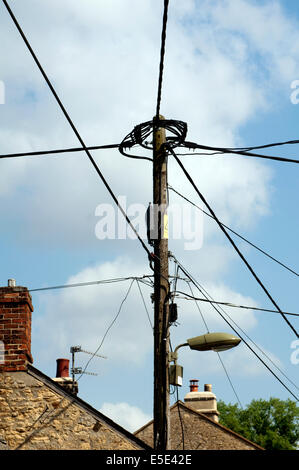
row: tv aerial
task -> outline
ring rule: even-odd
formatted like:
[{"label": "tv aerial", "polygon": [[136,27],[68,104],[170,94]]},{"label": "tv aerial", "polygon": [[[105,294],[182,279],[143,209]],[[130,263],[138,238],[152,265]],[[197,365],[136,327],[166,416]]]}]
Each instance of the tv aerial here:
[{"label": "tv aerial", "polygon": [[75,375],[80,374],[80,375],[85,374],[90,375],[97,376],[98,374],[91,372],[89,372],[82,370],[82,367],[75,367],[75,354],[79,352],[82,352],[91,355],[95,357],[99,357],[105,359],[107,359],[107,357],[102,355],[96,354],[85,350],[80,347],[82,346],[71,346],[70,351],[72,355],[72,365],[71,370],[73,385],[75,382]]}]

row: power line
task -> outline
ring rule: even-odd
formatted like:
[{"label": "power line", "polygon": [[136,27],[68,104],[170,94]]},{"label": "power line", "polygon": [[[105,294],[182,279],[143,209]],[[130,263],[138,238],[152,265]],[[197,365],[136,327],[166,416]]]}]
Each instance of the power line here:
[{"label": "power line", "polygon": [[161,39],[160,60],[159,70],[158,89],[157,98],[156,115],[156,119],[159,120],[160,110],[161,99],[162,87],[163,78],[164,62],[165,51],[166,35],[166,31],[168,16],[168,10],[169,0],[164,0],[163,24],[162,28]]},{"label": "power line", "polygon": [[[178,386],[176,385],[174,385],[174,393],[176,392],[177,405],[181,429],[182,439],[182,441],[183,451],[185,446],[184,439],[185,439],[184,435],[184,431],[183,420],[180,412],[179,405],[179,393]],[[171,342],[171,339],[169,339],[169,344],[171,352],[172,354],[173,350]],[[176,267],[178,272],[179,267],[177,263]],[[175,281],[176,283],[176,280]]]},{"label": "power line", "polygon": [[131,222],[129,218],[118,201],[117,198],[96,163],[78,131],[69,115],[52,84],[39,61],[30,44],[18,22],[15,17],[6,0],[2,0],[9,14],[20,34],[32,57],[40,71],[60,108],[68,122],[81,145],[93,166],[117,206],[123,215],[137,237],[142,246],[147,253],[150,258],[152,256],[149,250],[144,242]]},{"label": "power line", "polygon": [[138,288],[142,299],[143,305],[144,305],[147,316],[152,330],[154,329],[152,328],[154,328],[148,311],[143,294],[141,288],[139,284],[139,280],[137,279],[136,278]]},{"label": "power line", "polygon": [[[277,142],[272,143],[268,144],[264,144],[256,146],[236,147],[219,147],[219,149],[223,149],[231,151],[249,151],[253,150],[262,149],[279,146],[290,145],[299,144],[299,140],[297,139],[298,140],[293,140]],[[193,145],[199,145],[201,144],[197,144],[191,143]],[[217,147],[213,147],[213,149],[215,148]]]},{"label": "power line", "polygon": [[235,388],[231,380],[227,370],[225,366],[223,361],[219,352],[217,352],[218,357],[221,364],[225,372],[227,378],[235,396],[241,408],[243,408],[242,404],[237,393]]},{"label": "power line", "polygon": [[[217,355],[223,369],[231,387],[234,394],[242,409],[242,405],[235,388],[230,377],[222,359],[219,352],[217,352]],[[189,283],[188,281],[189,288],[194,299],[198,310],[200,314],[206,328],[208,334],[210,332],[208,326],[206,322],[203,314],[194,296],[190,281]]]},{"label": "power line", "polygon": [[[231,387],[234,394],[242,409],[242,405],[235,388],[230,377],[222,359],[219,352],[217,352],[217,355],[223,369]],[[197,308],[204,324],[207,332],[208,334],[210,331],[208,325],[200,308],[194,295],[190,282],[185,281],[188,285]],[[179,270],[180,268],[179,264],[177,264],[175,257],[174,259],[176,264],[178,268]]]},{"label": "power line", "polygon": [[230,242],[233,247],[247,267],[255,279],[261,287],[275,307],[281,315],[284,320],[292,330],[295,334],[298,339],[299,337],[297,331],[284,314],[278,305],[262,282],[246,259],[237,246],[226,230],[218,219],[215,213],[206,200],[195,184],[192,178],[183,165],[171,147],[169,147],[169,150],[176,160],[179,165],[183,171],[185,175],[196,191],[200,198],[204,203],[222,231]]},{"label": "power line", "polygon": [[208,156],[218,155],[229,154],[241,155],[245,156],[254,157],[258,158],[259,157],[263,159],[268,159],[281,162],[295,163],[299,163],[299,160],[297,160],[289,158],[270,156],[241,152],[236,152],[228,151],[230,152],[223,151],[220,151],[216,152],[209,152],[211,153],[203,152],[183,153],[177,155],[184,156],[193,156],[197,155]]},{"label": "power line", "polygon": [[[75,148],[68,148],[58,149],[43,151],[38,151],[28,152],[16,153],[4,154],[0,155],[0,159],[3,159],[21,157],[37,156],[46,155],[53,155],[63,153],[67,153],[80,152],[85,151],[85,148],[79,147]],[[89,150],[97,150],[110,149],[119,148],[119,144],[107,144],[109,145],[93,146],[87,146],[86,149]]]},{"label": "power line", "polygon": [[[177,282],[179,278],[178,274],[179,268],[176,262],[175,263],[175,270],[173,278],[173,291],[176,292],[177,286]],[[171,257],[170,251],[169,253],[169,257]]]},{"label": "power line", "polygon": [[274,142],[276,143],[265,144],[257,146],[242,147],[236,148],[228,148],[228,150],[229,150],[238,151],[236,150],[248,151],[252,150],[268,148],[278,146],[291,145],[295,144],[299,144],[299,140],[288,140],[290,141]]},{"label": "power line", "polygon": [[184,430],[183,419],[181,415],[180,408],[179,399],[179,395],[178,386],[174,387],[176,388],[177,408],[178,408],[179,419],[181,428],[182,442],[182,450],[185,450],[185,435]]},{"label": "power line", "polygon": [[[19,157],[47,155],[53,155],[63,153],[72,153],[85,151],[85,148],[79,147],[73,147],[69,148],[65,148],[49,150],[44,150],[27,152],[23,152],[4,154],[0,154],[0,159],[14,158]],[[263,146],[243,148],[219,148],[219,150],[213,152],[211,151],[209,153],[205,152],[177,153],[178,156],[205,155],[205,156],[220,155],[224,153],[236,153],[240,150],[242,155],[249,150],[256,149],[264,148],[272,146],[291,144],[299,143],[299,140],[282,143],[268,144]],[[120,149],[122,144],[108,144],[104,145],[86,146],[86,149],[90,151],[94,150],[115,149]],[[180,146],[188,147],[189,144],[194,148],[199,148],[212,150],[215,148],[189,142],[186,142]],[[287,159],[283,157],[275,157],[259,155],[254,155],[264,158],[276,159],[280,161],[299,162],[299,160]],[[127,155],[133,158],[141,158],[146,159],[152,161],[152,158],[140,157],[141,156]],[[126,146],[132,146],[134,145],[129,145],[126,141]]]},{"label": "power line", "polygon": [[[273,362],[248,336],[231,318],[221,307],[217,308],[214,302],[210,302],[212,306],[221,317],[240,338],[244,343],[258,359],[268,370],[281,384],[297,401],[298,398],[284,383],[256,352],[224,316],[225,315],[230,318],[230,319],[260,351],[264,354],[273,365],[284,375],[285,375]],[[177,261],[182,271],[190,280],[204,296],[209,302],[209,298],[205,292],[206,292],[194,278],[182,265],[182,264]],[[298,387],[285,376],[297,389]],[[222,310],[222,314],[220,310]]]},{"label": "power line", "polygon": [[189,288],[191,292],[193,299],[195,302],[197,308],[204,324],[206,328],[207,333],[210,333],[208,326],[201,310],[199,306],[195,297],[194,298],[194,294],[190,283],[188,283]]},{"label": "power line", "polygon": [[[249,337],[246,333],[228,314],[222,307],[220,307],[221,311],[233,322],[236,326],[254,345],[274,366],[298,391],[299,389],[295,383],[290,379],[286,376],[286,375],[262,349]],[[207,296],[211,299],[211,304],[213,300],[213,299],[211,295],[198,283],[199,287],[201,287],[200,293],[201,291],[201,293],[205,292]]]},{"label": "power line", "polygon": [[[242,406],[239,398],[235,388],[230,377],[222,359],[220,356],[219,352],[217,352],[218,358],[225,373],[231,387],[235,396],[241,407],[242,409]],[[200,308],[194,295],[191,285],[191,283],[185,280],[187,283],[191,292],[193,300],[194,300],[198,311],[201,317],[206,329],[207,333],[211,332],[210,331],[208,325]],[[176,272],[177,277],[176,279],[174,287],[174,293],[178,292],[176,289],[176,283],[177,285],[178,273],[179,269],[181,269],[175,257],[171,254],[171,258],[172,256],[177,267]]]},{"label": "power line", "polygon": [[87,362],[81,374],[77,380],[79,380],[82,376],[86,370],[91,361],[95,356],[98,352],[102,346],[105,339],[108,333],[116,321],[120,314],[122,309],[123,305],[127,299],[133,284],[135,281],[135,279],[133,279],[130,284],[128,289],[121,303],[117,313],[108,327],[98,347],[91,357]]},{"label": "power line", "polygon": [[[246,333],[230,316],[222,307],[219,307],[223,314],[227,316],[236,326],[251,342],[274,366],[297,390],[299,390],[297,386],[292,380],[288,378],[285,374],[273,361]],[[206,293],[206,298],[205,300],[211,304],[214,307],[215,302],[212,297],[203,286],[198,283],[196,280],[197,288],[204,296]],[[180,268],[181,270],[181,265]]]},{"label": "power line", "polygon": [[236,150],[227,148],[219,147],[208,146],[195,143],[191,142],[187,142],[185,141],[183,146],[190,149],[195,148],[193,149],[198,149],[216,151],[216,153],[220,152],[219,155],[224,154],[233,154],[246,156],[274,160],[282,162],[299,163],[299,160],[291,158],[282,157],[266,155],[263,155],[242,150]]},{"label": "power line", "polygon": [[[297,399],[298,399],[292,392],[279,378],[251,347],[238,332],[222,314],[214,304],[214,302],[210,302],[213,307],[223,319],[237,335],[241,338],[244,343],[254,354],[263,364],[270,372],[284,387],[290,393]],[[231,318],[220,306],[220,309],[245,335],[265,356],[296,388],[298,388],[278,367],[266,354],[257,344],[252,341],[249,337]],[[201,293],[206,297],[207,301],[209,301],[207,295],[211,296],[207,293],[203,293],[206,292],[191,275],[189,277],[190,279]],[[180,267],[183,272],[187,273],[180,263]]]},{"label": "power line", "polygon": [[132,277],[134,276],[128,277],[118,278],[85,282],[61,285],[47,287],[31,289],[27,290],[30,292],[44,291],[60,289],[71,288],[81,287],[94,285],[107,284],[121,282],[129,280],[135,280],[146,283],[148,285],[152,286],[151,282],[150,284],[149,284],[145,282],[145,279],[153,277],[152,275],[143,275],[145,276],[137,277]]},{"label": "power line", "polygon": [[216,155],[220,155],[224,152],[217,151],[213,152],[196,152],[194,151],[190,153],[187,152],[181,153],[176,152],[177,156],[192,156],[196,155],[209,156]]},{"label": "power line", "polygon": [[[262,308],[250,306],[239,305],[228,302],[210,301],[206,299],[197,297],[191,296],[187,293],[179,291],[176,291],[176,293],[181,294],[187,296],[190,300],[194,300],[198,301],[205,302],[213,303],[217,305],[222,305],[228,307],[238,308],[251,310],[258,311],[273,313],[279,314],[278,310],[274,310]],[[285,315],[295,316],[299,316],[299,314],[297,313],[284,312]]]},{"label": "power line", "polygon": [[[272,256],[264,250],[258,247],[258,246],[251,242],[243,236],[238,233],[220,221],[221,225],[237,236],[244,241],[277,263],[289,271],[297,276],[299,276],[299,274],[295,271],[277,259]],[[215,218],[210,214],[194,203],[186,197],[172,187],[168,185],[168,188],[174,192],[189,203],[198,209],[206,215],[211,218],[215,220]]]}]

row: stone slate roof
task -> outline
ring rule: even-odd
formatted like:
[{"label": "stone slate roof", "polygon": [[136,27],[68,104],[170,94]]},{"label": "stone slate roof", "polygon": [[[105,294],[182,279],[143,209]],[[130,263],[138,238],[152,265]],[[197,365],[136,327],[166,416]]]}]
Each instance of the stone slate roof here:
[{"label": "stone slate roof", "polygon": [[0,439],[0,450],[9,450],[9,448],[5,440],[1,438]]},{"label": "stone slate roof", "polygon": [[103,414],[97,410],[80,398],[74,395],[62,387],[56,382],[34,367],[29,363],[27,373],[42,382],[51,389],[60,394],[72,400],[72,403],[82,408],[87,412],[94,418],[103,423],[108,427],[115,431],[131,442],[136,445],[142,450],[152,451],[153,449],[143,441]]},{"label": "stone slate roof", "polygon": [[[264,450],[263,448],[231,430],[220,424],[215,422],[204,414],[196,411],[190,407],[185,403],[179,401],[170,407],[170,448],[174,450],[184,449],[187,450],[222,450],[226,449],[233,450]],[[147,444],[152,445],[153,437],[153,420],[152,420],[136,431],[134,434],[145,441]]]}]

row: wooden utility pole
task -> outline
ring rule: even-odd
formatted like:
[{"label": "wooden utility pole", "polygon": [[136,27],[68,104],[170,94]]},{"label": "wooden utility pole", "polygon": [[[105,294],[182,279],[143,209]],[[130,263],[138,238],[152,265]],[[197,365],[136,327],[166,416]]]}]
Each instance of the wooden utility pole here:
[{"label": "wooden utility pole", "polygon": [[[153,209],[155,229],[154,250],[154,267],[155,271],[154,276],[154,448],[158,451],[165,451],[169,446],[169,336],[169,293],[168,270],[168,229],[167,206],[168,202],[167,193],[167,156],[166,151],[163,145],[166,141],[165,128],[154,127],[153,139]],[[159,116],[160,121],[164,119],[164,116]]]}]

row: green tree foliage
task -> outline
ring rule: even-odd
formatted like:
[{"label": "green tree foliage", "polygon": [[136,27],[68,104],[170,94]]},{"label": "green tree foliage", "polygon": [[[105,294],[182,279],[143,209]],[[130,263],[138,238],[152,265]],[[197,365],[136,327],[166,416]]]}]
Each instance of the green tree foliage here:
[{"label": "green tree foliage", "polygon": [[218,410],[220,413],[219,422],[223,425],[268,450],[295,450],[299,439],[299,409],[294,401],[288,400],[284,401],[276,398],[271,398],[268,400],[253,400],[246,408],[242,409],[236,404],[226,404],[222,401],[218,401]]}]

